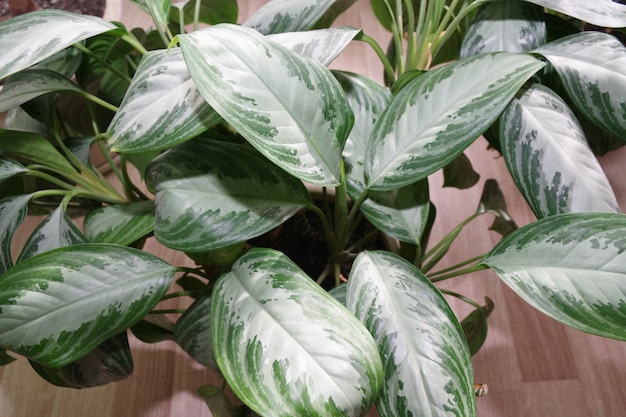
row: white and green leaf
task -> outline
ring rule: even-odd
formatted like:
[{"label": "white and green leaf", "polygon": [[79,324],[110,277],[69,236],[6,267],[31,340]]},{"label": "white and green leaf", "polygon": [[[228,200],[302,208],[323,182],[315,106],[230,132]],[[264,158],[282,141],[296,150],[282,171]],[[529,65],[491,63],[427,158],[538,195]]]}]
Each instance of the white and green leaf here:
[{"label": "white and green leaf", "polygon": [[578,109],[593,122],[605,130],[622,139],[626,138],[626,108],[624,104],[626,100],[626,47],[615,37],[599,32],[589,31],[566,37],[550,43],[534,51],[547,59],[559,75],[568,94]]},{"label": "white and green leaf", "polygon": [[340,159],[341,150],[353,124],[353,116],[341,88],[328,69],[315,61],[272,42],[253,30],[238,26],[225,24],[214,26],[206,30],[179,36],[181,48],[191,76],[201,93],[210,105],[260,152],[277,165],[298,178],[319,186],[337,186],[341,181]]},{"label": "white and green leaf", "polygon": [[520,190],[538,218],[566,212],[596,211],[611,212],[619,211],[617,201],[610,184],[587,142],[582,128],[566,103],[551,90],[541,84],[534,84],[518,99],[514,100],[502,116],[500,138],[502,150],[508,169]]},{"label": "white and green leaf", "polygon": [[373,339],[362,324],[342,305],[320,287],[283,254],[269,249],[252,249],[234,264],[231,272],[222,276],[214,288],[211,315],[212,340],[218,365],[232,389],[241,400],[260,415],[286,415],[361,416],[368,411],[381,386],[383,372],[379,354]]},{"label": "white and green leaf", "polygon": [[28,211],[28,205],[32,196],[30,195],[19,195],[3,198],[0,202],[0,275],[13,266],[13,260],[11,252],[11,242],[14,234],[23,221]]},{"label": "white and green leaf", "polygon": [[171,0],[131,0],[131,2],[141,9],[151,17],[154,23],[163,28],[167,27],[169,20],[169,16],[171,5]]},{"label": "white and green leaf", "polygon": [[18,261],[19,262],[36,255],[51,250],[75,244],[87,243],[83,234],[65,213],[63,210],[63,206],[59,206],[35,228],[22,248]]},{"label": "white and green leaf", "polygon": [[567,213],[546,218],[519,229],[505,237],[482,262],[495,271],[504,282],[531,305],[554,319],[579,330],[606,337],[622,340],[626,339],[626,215],[613,213]]},{"label": "white and green leaf", "polygon": [[216,361],[211,336],[211,292],[205,292],[190,305],[182,316],[177,321],[174,328],[174,336],[175,340],[190,356],[203,365],[215,371],[219,371]]},{"label": "white and green leaf", "polygon": [[56,170],[69,173],[76,173],[75,169],[65,157],[53,146],[49,140],[37,134],[20,131],[4,129],[0,128],[0,150],[9,155],[20,159],[24,159],[37,164],[41,164]]},{"label": "white and green leaf", "polygon": [[0,346],[20,354],[49,367],[61,367],[77,360],[111,337],[122,332],[137,322],[154,307],[169,287],[176,269],[155,256],[139,250],[114,245],[94,244],[68,246],[43,253],[21,262],[3,274],[0,283]]},{"label": "white and green leaf", "polygon": [[120,205],[108,206],[91,211],[84,220],[84,225],[85,235],[90,243],[113,243],[121,245],[129,245],[151,233],[154,229],[155,223],[155,210],[154,201],[146,201],[132,202]]},{"label": "white and green leaf", "polygon": [[28,172],[28,169],[18,162],[12,159],[0,155],[0,183],[5,180],[24,173]]},{"label": "white and green leaf", "polygon": [[494,1],[483,4],[475,16],[464,37],[460,52],[462,59],[482,53],[505,51],[510,52],[527,52],[543,45],[546,41],[546,28],[543,9],[522,0]]},{"label": "white and green leaf", "polygon": [[385,382],[376,403],[378,412],[384,417],[419,415],[468,417],[476,415],[473,373],[471,358],[462,329],[450,307],[436,287],[417,269],[399,256],[382,251],[360,253],[353,265],[348,282],[347,305],[367,327],[374,337],[381,355],[385,372]]},{"label": "white and green leaf", "polygon": [[550,0],[524,0],[553,10],[600,27],[611,27],[620,28],[626,26],[626,6],[617,2],[610,0],[576,1]]},{"label": "white and green leaf", "polygon": [[495,121],[518,90],[529,78],[544,66],[542,62],[528,55],[502,52],[480,55],[453,63],[431,71],[411,80],[394,98],[374,127],[365,158],[365,171],[368,188],[374,190],[390,190],[416,182],[448,164],[456,158]]},{"label": "white and green leaf", "polygon": [[263,35],[267,35],[279,33],[307,31],[313,27],[333,4],[337,0],[274,0],[267,3],[248,18],[242,25],[254,29]]},{"label": "white and green leaf", "polygon": [[221,248],[248,240],[272,229],[310,203],[310,196],[302,182],[278,168],[250,147],[213,140],[202,139],[191,141],[174,148],[154,161],[146,175],[146,182],[156,193],[156,214],[155,237],[166,246],[187,252],[203,252]]},{"label": "white and green leaf", "polygon": [[180,50],[176,48],[167,51],[163,50],[151,51],[144,56],[124,98],[107,131],[109,137],[108,141],[112,150],[116,152],[129,152],[134,153],[152,150],[165,149],[190,139],[205,131],[223,119],[207,104],[191,79]]},{"label": "white and green leaf", "polygon": [[53,9],[44,9],[12,18],[0,23],[0,79],[25,69],[46,59],[80,41],[116,28],[113,24],[101,18]]}]

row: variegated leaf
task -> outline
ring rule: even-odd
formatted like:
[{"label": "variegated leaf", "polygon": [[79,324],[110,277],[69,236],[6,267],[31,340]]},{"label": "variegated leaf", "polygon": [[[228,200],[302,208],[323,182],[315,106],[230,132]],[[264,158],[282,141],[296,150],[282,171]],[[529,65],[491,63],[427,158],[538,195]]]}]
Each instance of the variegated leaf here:
[{"label": "variegated leaf", "polygon": [[496,120],[517,91],[530,77],[544,66],[542,62],[527,55],[502,52],[480,55],[453,63],[431,71],[412,80],[394,98],[374,127],[365,158],[365,171],[368,188],[375,190],[390,190],[416,182],[448,164],[459,155]]},{"label": "variegated leaf", "polygon": [[49,70],[35,69],[20,72],[6,79],[0,94],[0,112],[5,112],[21,105],[37,97],[54,92],[69,92],[81,94],[83,90],[71,81],[58,73]]},{"label": "variegated leaf", "polygon": [[125,330],[137,322],[154,307],[171,284],[175,271],[173,267],[151,254],[122,246],[98,244],[73,245],[39,254],[18,264],[3,274],[0,283],[0,346],[50,367],[61,367],[81,358],[105,340]]},{"label": "variegated leaf", "polygon": [[40,376],[53,385],[78,389],[100,386],[125,379],[133,372],[133,363],[126,333],[124,332],[105,341],[80,359],[60,368],[51,368],[30,360],[31,366]]},{"label": "variegated leaf", "polygon": [[85,234],[89,242],[96,243],[113,243],[123,245],[129,245],[151,233],[154,229],[155,223],[155,207],[153,201],[139,201],[121,205],[109,206],[104,207],[91,211],[85,219],[84,224]]},{"label": "variegated leaf", "polygon": [[314,28],[325,28],[330,27],[333,22],[356,2],[356,0],[335,0],[331,6],[331,7],[327,9],[323,16],[316,22]]},{"label": "variegated leaf", "polygon": [[86,243],[86,239],[78,228],[65,213],[60,205],[58,208],[38,225],[29,237],[23,247],[18,260],[20,262],[26,259],[47,251],[75,244]]},{"label": "variegated leaf", "polygon": [[280,33],[306,31],[312,28],[317,22],[333,4],[337,0],[274,0],[267,3],[245,21],[243,25],[251,28],[265,35]]},{"label": "variegated leaf", "polygon": [[626,341],[626,215],[613,213],[567,213],[546,218],[519,229],[505,237],[485,258],[484,263],[494,270],[505,283],[530,304],[547,315],[571,327],[594,334]]},{"label": "variegated leaf", "polygon": [[55,9],[44,9],[12,18],[0,23],[0,79],[29,67],[52,56],[75,43],[93,36],[115,29],[115,25],[100,18],[81,14],[77,14]]},{"label": "variegated leaf", "polygon": [[22,174],[29,171],[23,165],[18,162],[4,156],[0,156],[0,183],[5,180],[14,176]]},{"label": "variegated leaf", "polygon": [[167,51],[163,50],[152,51],[144,56],[130,85],[125,97],[107,130],[109,144],[113,152],[132,153],[165,149],[190,139],[205,131],[212,126],[220,122],[221,118],[206,102],[191,79],[180,50],[176,48]]},{"label": "variegated leaf", "polygon": [[11,240],[16,230],[23,221],[27,213],[28,205],[32,195],[18,195],[5,198],[0,201],[0,275],[13,266],[13,260],[11,252]]},{"label": "variegated leaf", "polygon": [[347,305],[368,328],[375,338],[382,358],[385,371],[385,382],[376,404],[381,417],[390,417],[415,415],[468,417],[476,415],[473,374],[471,359],[463,331],[454,314],[442,295],[420,271],[399,256],[383,251],[361,252],[353,265],[348,282]]},{"label": "variegated leaf", "polygon": [[6,154],[38,164],[41,164],[63,172],[75,173],[75,169],[61,153],[52,145],[50,141],[43,137],[33,133],[4,129],[0,128],[0,150]]},{"label": "variegated leaf", "polygon": [[594,211],[615,212],[619,211],[615,195],[607,178],[585,139],[584,132],[573,114],[564,101],[548,88],[539,84],[535,84],[518,99],[514,100],[502,116],[500,139],[503,155],[513,179],[538,218],[566,212]]},{"label": "variegated leaf", "polygon": [[335,186],[341,183],[340,157],[341,150],[353,124],[353,117],[341,88],[328,69],[315,61],[272,42],[253,30],[229,24],[223,24],[190,34],[179,36],[180,44],[192,78],[205,99],[215,110],[259,151],[274,163],[298,178],[319,186]]},{"label": "variegated leaf", "polygon": [[[62,50],[50,57],[32,66],[31,69],[39,69],[50,70],[60,74],[65,77],[71,79],[81,65],[83,54],[78,48],[71,47]],[[76,43],[84,45],[86,41],[81,41]]]},{"label": "variegated leaf", "polygon": [[168,22],[169,14],[171,6],[171,0],[131,0],[131,2],[141,9],[146,13],[153,19],[154,23],[163,28],[168,26]]},{"label": "variegated leaf", "polygon": [[582,113],[599,126],[620,138],[626,140],[626,110],[624,106],[626,99],[626,47],[613,36],[599,32],[590,31],[569,36],[550,43],[534,51],[546,57],[559,75],[567,92],[574,103]]},{"label": "variegated leaf", "polygon": [[193,303],[177,321],[174,328],[174,337],[176,342],[192,357],[200,363],[212,370],[219,371],[215,358],[213,346],[211,339],[211,292],[207,291]]},{"label": "variegated leaf", "polygon": [[188,142],[173,149],[153,161],[147,172],[146,181],[149,187],[156,191],[156,217],[155,236],[166,246],[187,252],[204,252],[239,243],[266,232],[279,225],[299,210],[310,203],[310,196],[302,183],[272,164],[250,147],[211,140],[203,139]]},{"label": "variegated leaf", "polygon": [[613,27],[620,28],[626,26],[626,6],[612,0],[588,0],[584,1],[542,0],[524,0],[556,11],[583,21],[602,27]]},{"label": "variegated leaf", "polygon": [[293,32],[276,34],[267,36],[267,38],[293,51],[300,53],[318,61],[325,66],[329,65],[345,48],[361,30],[351,27],[343,26],[333,28],[316,30],[303,32]]},{"label": "variegated leaf", "polygon": [[504,51],[509,52],[526,52],[539,47],[546,42],[546,28],[543,9],[521,0],[509,0],[505,1],[492,1],[482,5],[463,39],[461,50],[461,57],[465,58],[483,53]]},{"label": "variegated leaf", "polygon": [[261,415],[292,416],[304,414],[326,416],[361,416],[368,410],[380,387],[382,374],[380,357],[371,336],[360,322],[342,305],[317,285],[283,254],[269,249],[252,249],[235,263],[231,272],[222,276],[214,288],[211,315],[211,332],[218,366],[232,389],[243,402]]}]

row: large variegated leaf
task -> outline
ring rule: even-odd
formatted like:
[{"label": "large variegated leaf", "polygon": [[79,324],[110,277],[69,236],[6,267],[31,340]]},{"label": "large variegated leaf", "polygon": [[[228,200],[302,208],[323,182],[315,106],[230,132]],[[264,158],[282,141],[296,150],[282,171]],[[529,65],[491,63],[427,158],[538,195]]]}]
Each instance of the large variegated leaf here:
[{"label": "large variegated leaf", "polygon": [[268,161],[252,148],[225,142],[202,139],[188,142],[173,149],[155,160],[148,170],[146,180],[149,187],[156,191],[156,216],[155,237],[167,246],[187,252],[204,252],[239,243],[266,232],[279,225],[309,203],[311,198],[303,184]]},{"label": "large variegated leaf", "polygon": [[274,0],[267,3],[245,21],[242,25],[252,28],[265,35],[288,32],[293,32],[306,31],[312,28],[325,13],[333,4],[337,0]]},{"label": "large variegated leaf", "polygon": [[84,224],[85,234],[89,242],[96,243],[113,243],[123,245],[128,245],[144,237],[149,234],[154,230],[155,220],[155,207],[153,201],[140,201],[120,205],[104,207],[91,211],[85,219]]},{"label": "large variegated leaf", "polygon": [[220,121],[219,115],[208,105],[191,80],[180,50],[176,48],[168,51],[160,50],[150,52],[144,56],[130,85],[125,97],[107,130],[109,145],[114,152],[141,152],[149,150],[165,149],[195,137]]},{"label": "large variegated leaf", "polygon": [[548,59],[559,75],[567,92],[575,104],[582,113],[599,126],[620,138],[626,140],[626,112],[623,107],[626,100],[626,47],[613,36],[599,32],[590,31],[572,35],[550,43],[534,51]]},{"label": "large variegated leaf", "polygon": [[160,27],[163,28],[167,27],[168,21],[171,5],[171,0],[131,0],[131,2],[140,8],[152,18],[154,23]]},{"label": "large variegated leaf", "polygon": [[176,269],[152,255],[138,250],[120,246],[97,244],[73,245],[39,254],[18,264],[3,274],[0,280],[0,346],[50,367],[61,367],[79,359],[107,339],[125,330],[137,322],[152,309],[169,287]]},{"label": "large variegated leaf", "polygon": [[0,128],[0,150],[9,155],[35,163],[44,165],[62,172],[72,173],[76,172],[74,168],[62,154],[53,146],[49,140],[36,134],[27,132],[4,129]]},{"label": "large variegated leaf", "polygon": [[0,156],[0,183],[5,180],[14,176],[22,174],[29,171],[22,165],[18,162],[6,157]]},{"label": "large variegated leaf", "polygon": [[331,6],[331,7],[327,9],[323,16],[319,19],[314,27],[317,28],[326,28],[330,26],[337,18],[354,4],[357,0],[335,0]]},{"label": "large variegated leaf", "polygon": [[368,188],[378,190],[389,190],[416,182],[448,164],[459,155],[496,120],[520,87],[535,73],[545,65],[531,56],[504,52],[479,55],[433,70],[414,79],[397,94],[374,127],[365,158],[365,169]]},{"label": "large variegated leaf", "polygon": [[571,0],[567,1],[559,0],[525,0],[525,1],[549,8],[558,12],[601,27],[615,27],[620,28],[626,26],[626,6],[612,0],[593,0],[577,1]]},{"label": "large variegated leaf", "polygon": [[174,337],[176,342],[193,358],[203,365],[215,371],[219,371],[215,358],[211,336],[211,292],[205,292],[202,296],[195,300],[194,302],[177,321],[174,328]]},{"label": "large variegated leaf", "polygon": [[21,105],[37,97],[54,92],[65,92],[82,93],[82,89],[65,77],[53,71],[37,69],[33,70],[22,71],[8,78],[5,82],[0,94],[0,112],[5,112]]},{"label": "large variegated leaf", "polygon": [[567,325],[586,332],[626,341],[626,230],[626,215],[611,213],[569,213],[549,217],[521,228],[505,237],[485,258],[484,263],[493,269],[503,281],[530,304],[547,315]]},{"label": "large variegated leaf", "polygon": [[51,368],[30,360],[31,366],[40,376],[53,385],[78,389],[99,386],[122,380],[130,376],[133,370],[133,363],[126,333],[124,332],[105,341],[87,354],[76,361],[59,368]]},{"label": "large variegated leaf", "polygon": [[472,364],[464,334],[454,314],[442,295],[420,271],[400,257],[386,251],[361,252],[353,265],[348,282],[347,305],[368,328],[375,338],[382,358],[385,371],[385,381],[377,403],[377,408],[382,417],[410,416],[449,416],[468,417],[476,415],[476,410]]},{"label": "large variegated leaf", "polygon": [[607,178],[587,142],[582,129],[575,117],[564,101],[548,88],[539,84],[535,84],[519,98],[513,101],[502,117],[500,139],[503,155],[513,179],[538,218],[566,212],[596,211],[613,212],[619,211],[615,195]]},{"label": "large variegated leaf", "polygon": [[354,38],[361,31],[352,27],[343,26],[339,27],[302,32],[293,32],[276,34],[267,36],[267,38],[289,49],[307,56],[316,60],[325,66],[329,65],[345,48]]},{"label": "large variegated leaf", "polygon": [[539,47],[546,42],[546,29],[543,9],[521,0],[510,0],[506,1],[496,1],[488,2],[479,9],[463,40],[460,57],[464,58],[483,53],[503,51],[510,52],[526,52]]},{"label": "large variegated leaf", "polygon": [[382,375],[381,361],[373,339],[362,324],[342,305],[317,285],[283,254],[267,249],[252,249],[235,263],[231,272],[222,276],[214,288],[211,315],[211,331],[218,366],[232,389],[242,401],[261,415],[288,416],[305,415],[334,416],[361,416],[368,410],[380,387]]},{"label": "large variegated leaf", "polygon": [[256,148],[274,163],[300,179],[321,186],[336,186],[341,182],[340,162],[341,150],[353,124],[353,117],[339,84],[325,67],[313,60],[268,40],[253,30],[225,23],[192,34],[179,36],[182,51],[193,80],[208,103],[230,124]]},{"label": "large variegated leaf", "polygon": [[24,219],[27,213],[28,204],[32,195],[18,195],[5,198],[0,201],[0,275],[7,270],[13,265],[13,260],[11,252],[11,240],[16,230]]},{"label": "large variegated leaf", "polygon": [[0,23],[0,79],[29,67],[80,41],[116,28],[116,26],[100,18],[81,14],[77,14],[53,9],[45,9],[15,17]]},{"label": "large variegated leaf", "polygon": [[23,247],[17,262],[20,262],[26,259],[47,251],[75,244],[86,243],[86,239],[78,228],[65,213],[63,210],[63,206],[59,206],[58,208],[38,225],[29,237]]}]

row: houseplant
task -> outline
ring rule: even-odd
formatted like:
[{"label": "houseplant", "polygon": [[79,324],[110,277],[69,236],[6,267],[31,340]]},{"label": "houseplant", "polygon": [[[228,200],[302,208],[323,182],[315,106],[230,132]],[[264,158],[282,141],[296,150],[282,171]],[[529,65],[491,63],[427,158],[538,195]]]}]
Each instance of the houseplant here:
[{"label": "houseplant", "polygon": [[[131,368],[125,333],[128,328],[149,342],[171,337],[202,363],[220,370],[240,399],[262,415],[361,415],[375,399],[381,415],[403,415],[421,410],[462,415],[475,415],[472,371],[463,330],[432,282],[490,267],[529,302],[552,317],[581,330],[624,340],[622,222],[609,186],[583,138],[590,132],[597,153],[619,145],[624,125],[620,102],[624,49],[612,36],[579,32],[578,24],[526,2],[372,2],[382,23],[395,34],[387,52],[356,29],[306,30],[325,26],[353,2],[273,1],[240,27],[226,24],[177,36],[186,14],[210,24],[236,21],[235,1],[213,1],[170,8],[169,2],[138,2],[155,20],[156,31],[127,30],[97,19],[46,11],[5,22],[0,33],[4,87],[0,97],[3,110],[15,109],[0,136],[3,174],[0,346],[29,358],[37,371],[52,383],[80,388],[126,377]],[[444,167],[451,182],[464,187],[473,177],[461,152],[483,132],[501,153],[539,221],[511,233],[487,255],[450,270],[432,271],[465,224],[486,211],[496,215],[495,227],[506,235],[513,227],[492,182],[476,212],[441,242],[426,243],[434,215],[425,178]],[[318,277],[353,311],[349,313],[303,274],[299,267],[274,249],[249,248],[304,208],[318,215],[327,239],[329,261]],[[372,43],[385,65],[388,90],[358,75],[328,71],[323,67],[353,38]],[[598,26],[623,26],[623,7],[609,2],[546,2],[533,2]],[[361,217],[402,243],[396,255],[382,251],[357,252],[362,242],[347,242]],[[185,294],[196,300],[175,324],[150,313],[164,296],[177,272]],[[151,234],[168,247],[187,253],[200,264],[198,269],[177,268],[136,248]],[[53,210],[14,261],[7,244],[28,210],[39,213]],[[123,187],[119,192],[89,164],[86,150],[93,144],[122,156],[120,164],[110,161]],[[479,306],[464,324],[473,350],[479,347],[488,310]],[[142,173],[149,192],[131,182],[125,168],[133,163]],[[321,187],[322,205],[315,205],[302,181]],[[68,216],[87,212],[84,234]],[[219,390],[203,389],[211,403],[223,401]],[[413,360],[399,360],[394,354],[404,347]],[[93,376],[81,372],[99,363]],[[302,31],[296,35],[268,35],[286,31]],[[497,31],[506,16],[507,32]],[[22,42],[25,28],[33,42]]]}]

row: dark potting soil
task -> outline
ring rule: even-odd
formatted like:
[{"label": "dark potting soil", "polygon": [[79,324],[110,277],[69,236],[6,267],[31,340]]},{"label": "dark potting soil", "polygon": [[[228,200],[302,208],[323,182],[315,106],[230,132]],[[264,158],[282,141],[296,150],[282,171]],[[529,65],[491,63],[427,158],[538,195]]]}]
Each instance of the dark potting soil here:
[{"label": "dark potting soil", "polygon": [[[102,17],[104,14],[106,0],[33,0],[36,5],[43,9],[59,9],[77,13],[85,14]],[[9,12],[8,0],[0,0],[0,20],[10,17]]]}]

